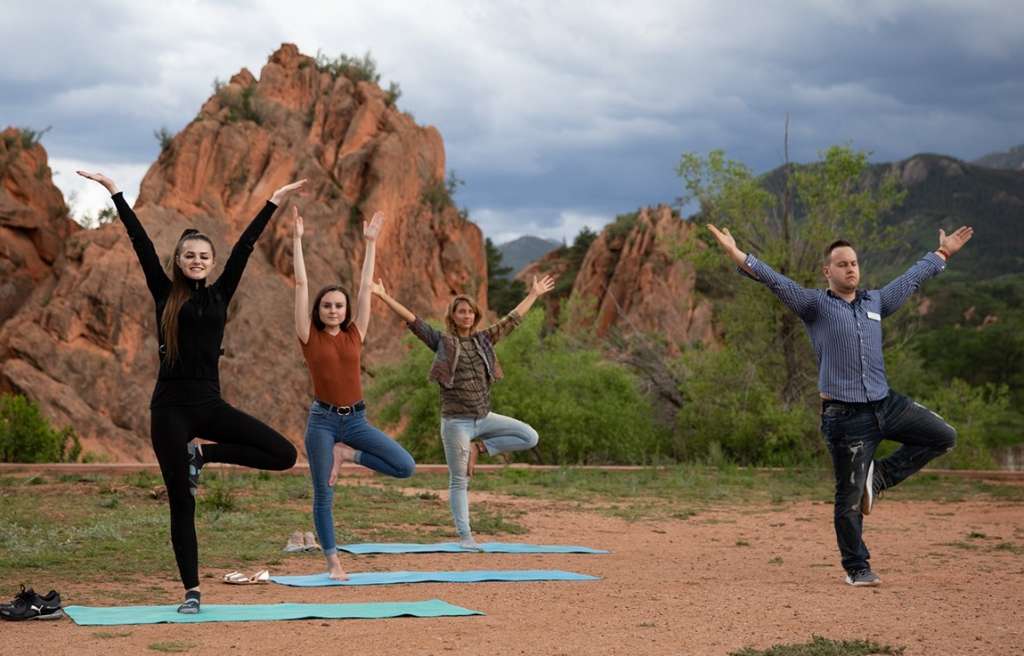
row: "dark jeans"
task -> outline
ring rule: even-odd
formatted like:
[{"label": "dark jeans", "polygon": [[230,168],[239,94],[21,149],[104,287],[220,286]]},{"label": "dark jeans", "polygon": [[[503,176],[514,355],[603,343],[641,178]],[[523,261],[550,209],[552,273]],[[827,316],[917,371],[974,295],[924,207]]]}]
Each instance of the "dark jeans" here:
[{"label": "dark jeans", "polygon": [[835,529],[843,566],[849,573],[867,567],[871,555],[862,539],[862,515],[860,505],[869,465],[880,442],[884,439],[891,439],[902,444],[891,456],[875,463],[875,479],[880,489],[892,487],[919,470],[932,459],[951,450],[955,446],[956,431],[938,415],[911,399],[891,391],[889,395],[880,401],[865,403],[824,402],[820,426],[832,459],[836,484],[834,515]]}]

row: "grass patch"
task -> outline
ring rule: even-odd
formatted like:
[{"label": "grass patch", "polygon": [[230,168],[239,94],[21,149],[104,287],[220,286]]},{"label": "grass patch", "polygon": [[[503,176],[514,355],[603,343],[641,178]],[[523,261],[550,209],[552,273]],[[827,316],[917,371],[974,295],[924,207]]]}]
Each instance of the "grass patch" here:
[{"label": "grass patch", "polygon": [[1011,542],[1003,542],[993,547],[993,550],[998,551],[1006,551],[1018,555],[1024,555],[1024,546],[1018,545]]},{"label": "grass patch", "polygon": [[[100,582],[114,580],[124,583],[124,603],[141,603],[152,599],[152,592],[137,582],[152,580],[154,573],[163,581],[177,581],[177,570],[169,543],[169,515],[166,498],[151,495],[153,479],[139,474],[84,480],[78,477],[66,482],[12,478],[0,489],[0,589],[14,589],[26,578]],[[196,525],[200,548],[201,574],[214,569],[234,569],[251,561],[276,566],[293,557],[280,552],[292,530],[312,530],[310,482],[306,476],[284,475],[265,476],[235,472],[204,475],[197,500]],[[342,542],[428,541],[455,537],[448,504],[434,493],[406,495],[396,488],[352,484],[335,487],[334,513],[337,537]],[[523,511],[500,504],[479,504],[472,509],[475,529],[481,533],[522,535],[528,530],[516,520]],[[103,598],[108,600],[115,591],[103,591]]]},{"label": "grass patch", "polygon": [[186,652],[197,646],[195,643],[190,643],[182,641],[164,641],[162,642],[156,642],[148,644],[148,649],[159,652],[168,653],[179,653]]},{"label": "grass patch", "polygon": [[904,652],[904,648],[884,645],[870,641],[855,640],[851,641],[836,641],[818,636],[813,636],[811,642],[799,644],[783,644],[775,645],[765,650],[759,650],[747,647],[739,651],[730,652],[729,656],[865,656],[886,655],[901,656]]},{"label": "grass patch", "polygon": [[93,632],[92,635],[93,637],[103,639],[112,639],[128,637],[133,634],[130,632],[119,632],[103,631]]},{"label": "grass patch", "polygon": [[[720,467],[681,464],[676,466],[628,471],[608,471],[565,468],[554,470],[533,470],[514,468],[478,472],[472,482],[471,491],[490,492],[516,497],[581,504],[589,510],[631,521],[670,519],[686,519],[714,505],[758,505],[780,510],[794,502],[815,501],[831,504],[834,494],[832,474],[830,470],[795,468],[773,471],[747,469],[728,465]],[[967,498],[1018,501],[1024,502],[1024,486],[1000,484],[923,473],[888,491],[886,500],[924,500],[946,502],[962,501]],[[448,481],[446,474],[417,474],[412,484],[428,491],[447,489]],[[409,487],[410,481],[382,479],[382,485],[394,487]],[[806,517],[795,521],[812,521]]]}]

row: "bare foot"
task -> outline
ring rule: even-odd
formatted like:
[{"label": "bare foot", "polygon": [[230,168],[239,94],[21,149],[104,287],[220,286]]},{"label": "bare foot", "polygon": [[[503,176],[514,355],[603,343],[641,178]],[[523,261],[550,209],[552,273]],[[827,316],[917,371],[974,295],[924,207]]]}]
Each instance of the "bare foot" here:
[{"label": "bare foot", "polygon": [[343,443],[339,442],[334,445],[333,454],[333,463],[328,482],[330,486],[334,485],[338,477],[341,467],[344,462],[354,462],[354,458],[356,451]]},{"label": "bare foot", "polygon": [[467,466],[467,477],[471,477],[475,474],[475,469],[479,456],[487,453],[486,448],[482,442],[471,442],[469,458]]},{"label": "bare foot", "polygon": [[328,574],[330,579],[341,581],[348,580],[348,575],[344,570],[336,553],[327,556]]}]

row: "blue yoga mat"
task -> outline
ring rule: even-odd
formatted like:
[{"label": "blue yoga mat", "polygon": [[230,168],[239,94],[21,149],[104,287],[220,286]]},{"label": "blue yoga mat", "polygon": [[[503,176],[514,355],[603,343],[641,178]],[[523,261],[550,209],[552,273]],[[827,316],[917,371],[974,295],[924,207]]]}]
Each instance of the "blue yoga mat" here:
[{"label": "blue yoga mat", "polygon": [[[352,554],[387,554],[455,552],[473,553],[473,550],[464,549],[455,542],[443,542],[428,544],[406,543],[367,543],[343,545],[337,548]],[[479,545],[485,553],[569,553],[602,554],[609,551],[580,546],[566,545],[539,545],[520,543],[487,542]]]},{"label": "blue yoga mat", "polygon": [[437,599],[427,601],[325,604],[283,603],[277,604],[231,605],[202,604],[200,613],[192,615],[179,614],[176,610],[178,605],[109,607],[68,606],[64,610],[76,624],[86,626],[103,626],[144,624],[261,621],[305,619],[374,619],[406,616],[429,617],[483,615],[481,612],[452,605]]},{"label": "blue yoga mat", "polygon": [[272,576],[271,581],[280,584],[299,587],[346,586],[375,585],[433,582],[456,583],[465,583],[495,581],[518,581],[583,580],[599,580],[599,577],[558,570],[473,570],[469,571],[412,571],[352,573],[347,581],[331,580],[326,572],[312,575],[290,576]]}]

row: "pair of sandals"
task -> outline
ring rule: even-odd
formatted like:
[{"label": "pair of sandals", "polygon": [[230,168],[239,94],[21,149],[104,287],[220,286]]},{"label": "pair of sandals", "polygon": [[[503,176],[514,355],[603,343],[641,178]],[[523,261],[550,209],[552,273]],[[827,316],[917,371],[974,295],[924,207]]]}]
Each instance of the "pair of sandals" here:
[{"label": "pair of sandals", "polygon": [[240,572],[234,571],[225,575],[223,579],[225,583],[236,585],[249,585],[266,583],[270,581],[270,574],[268,570],[261,570],[249,578]]}]

